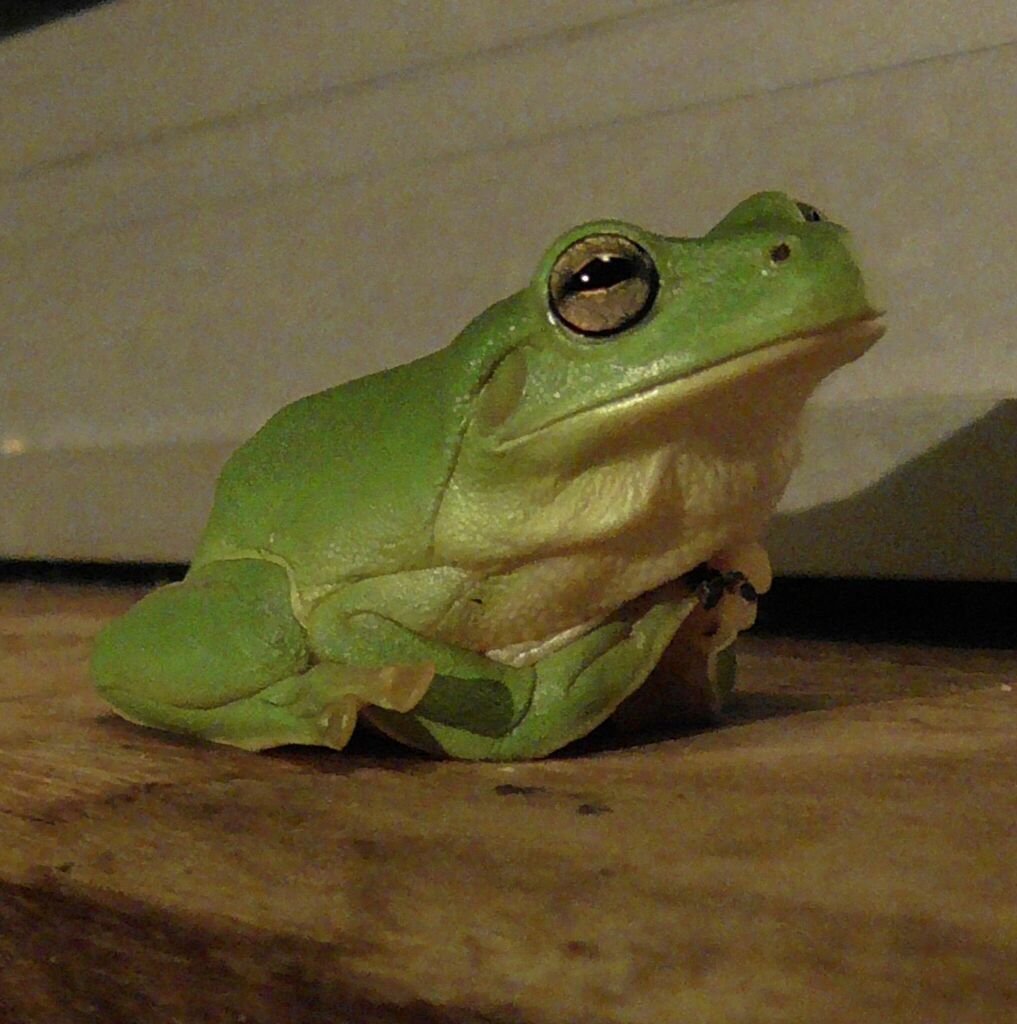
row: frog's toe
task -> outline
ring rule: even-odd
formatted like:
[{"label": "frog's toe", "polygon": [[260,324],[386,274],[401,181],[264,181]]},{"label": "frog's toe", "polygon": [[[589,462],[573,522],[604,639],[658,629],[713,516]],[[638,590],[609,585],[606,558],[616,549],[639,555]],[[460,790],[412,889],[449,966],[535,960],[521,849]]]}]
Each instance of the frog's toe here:
[{"label": "frog's toe", "polygon": [[741,570],[722,571],[703,565],[687,575],[686,579],[690,584],[694,584],[694,592],[705,611],[712,611],[726,595],[736,595],[751,603],[757,600],[756,589]]},{"label": "frog's toe", "polygon": [[298,741],[340,749],[349,742],[361,711],[367,705],[398,712],[408,712],[416,706],[428,690],[434,677],[434,665],[427,663],[366,668],[323,661],[313,666],[306,672],[271,688],[261,697],[275,708],[284,709],[295,718],[306,723],[308,739]]}]

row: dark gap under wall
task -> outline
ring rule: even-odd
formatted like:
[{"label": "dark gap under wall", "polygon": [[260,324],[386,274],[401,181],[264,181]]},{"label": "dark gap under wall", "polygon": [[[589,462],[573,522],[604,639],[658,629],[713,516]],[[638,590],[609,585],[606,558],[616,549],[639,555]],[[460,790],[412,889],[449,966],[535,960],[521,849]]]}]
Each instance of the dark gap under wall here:
[{"label": "dark gap under wall", "polygon": [[1003,649],[1017,648],[1017,583],[1006,581],[963,581],[796,577],[777,577],[770,592],[762,597],[754,633],[865,642],[916,642],[930,645]]}]

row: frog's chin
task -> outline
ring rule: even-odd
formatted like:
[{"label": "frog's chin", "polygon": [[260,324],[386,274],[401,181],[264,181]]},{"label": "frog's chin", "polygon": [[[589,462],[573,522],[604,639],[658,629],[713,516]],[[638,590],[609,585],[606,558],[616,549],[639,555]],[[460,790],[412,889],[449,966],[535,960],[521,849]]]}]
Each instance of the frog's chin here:
[{"label": "frog's chin", "polygon": [[803,357],[815,362],[827,373],[862,356],[886,331],[882,312],[872,312],[861,317],[835,322],[817,330],[786,336],[754,350],[727,358],[689,377],[676,379],[673,384],[689,383],[690,390],[706,389],[735,377],[740,377],[785,362],[796,362]]},{"label": "frog's chin", "polygon": [[528,441],[549,430],[589,416],[610,418],[683,406],[698,397],[707,395],[738,381],[748,381],[772,370],[792,372],[808,393],[824,377],[839,367],[860,357],[884,334],[885,328],[882,312],[871,312],[862,316],[832,323],[817,330],[784,336],[766,345],[727,358],[687,375],[654,382],[630,393],[573,411],[503,441],[498,447],[503,449]]},{"label": "frog's chin", "polygon": [[687,376],[653,385],[631,395],[606,403],[604,407],[623,408],[626,404],[683,402],[726,386],[735,381],[748,381],[774,370],[797,380],[809,391],[824,377],[838,368],[862,356],[885,332],[882,313],[871,313],[861,317],[835,322],[817,330],[786,336],[742,354],[734,355]]}]

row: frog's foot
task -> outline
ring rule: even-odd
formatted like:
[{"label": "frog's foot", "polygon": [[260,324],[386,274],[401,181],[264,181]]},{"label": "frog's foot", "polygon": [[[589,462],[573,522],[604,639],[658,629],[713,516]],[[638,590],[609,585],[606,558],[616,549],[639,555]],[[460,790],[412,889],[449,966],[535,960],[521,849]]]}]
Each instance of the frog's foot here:
[{"label": "frog's foot", "polygon": [[772,579],[767,555],[759,544],[748,544],[722,551],[681,578],[699,601],[696,607],[683,623],[645,684],[617,709],[611,721],[624,732],[635,732],[679,725],[716,724],[735,684],[736,664],[733,645],[739,633],[755,623],[758,594],[768,590]]},{"label": "frog's foot", "polygon": [[717,606],[725,595],[737,595],[747,602],[754,603],[758,596],[755,588],[744,573],[738,570],[726,571],[711,568],[708,563],[702,563],[685,576],[685,581],[691,586],[704,610],[711,611]]},{"label": "frog's foot", "polygon": [[154,591],[103,631],[96,644],[91,668],[98,690],[120,715],[132,722],[252,750],[296,743],[342,748],[347,743],[361,708],[368,703],[398,711],[410,711],[427,691],[434,673],[434,665],[422,663],[365,668],[316,660],[309,654],[304,631],[291,612],[287,575],[279,566],[261,560],[237,560],[215,564],[191,574],[185,581]]}]

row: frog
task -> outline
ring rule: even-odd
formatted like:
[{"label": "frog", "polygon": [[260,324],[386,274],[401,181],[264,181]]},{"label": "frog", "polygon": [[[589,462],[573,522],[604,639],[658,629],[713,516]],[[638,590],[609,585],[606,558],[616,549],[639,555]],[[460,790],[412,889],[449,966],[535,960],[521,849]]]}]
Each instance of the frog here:
[{"label": "frog", "polygon": [[761,541],[798,458],[804,402],[828,374],[865,353],[884,331],[884,315],[847,229],[785,192],[764,191],[745,198],[702,236],[663,236],[623,220],[592,220],[564,232],[546,249],[527,285],[475,317],[446,348],[302,398],[284,407],[228,459],[218,480],[208,521],[185,577],[150,592],[98,635],[90,664],[94,685],[113,711],[133,723],[253,751],[295,744],[344,750],[357,724],[431,756],[510,762],[548,756],[607,722],[638,730],[680,721],[720,721],[734,686],[736,636],[750,624],[771,572]]}]

